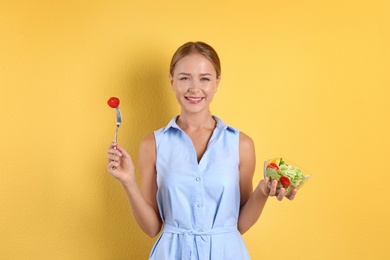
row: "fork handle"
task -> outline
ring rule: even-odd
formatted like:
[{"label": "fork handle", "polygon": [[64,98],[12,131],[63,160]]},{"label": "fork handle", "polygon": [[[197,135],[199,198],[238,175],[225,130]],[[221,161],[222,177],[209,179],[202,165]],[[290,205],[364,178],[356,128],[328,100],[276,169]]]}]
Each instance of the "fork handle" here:
[{"label": "fork handle", "polygon": [[[117,126],[114,138],[114,142],[117,143],[118,136],[118,132],[119,126]],[[115,149],[117,148],[115,147],[114,147]]]}]

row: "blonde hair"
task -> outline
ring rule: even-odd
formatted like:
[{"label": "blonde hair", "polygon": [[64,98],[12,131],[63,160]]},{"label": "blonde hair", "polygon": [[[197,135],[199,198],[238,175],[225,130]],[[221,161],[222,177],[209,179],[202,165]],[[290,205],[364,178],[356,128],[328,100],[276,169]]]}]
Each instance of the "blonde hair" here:
[{"label": "blonde hair", "polygon": [[179,47],[174,54],[171,60],[170,67],[170,75],[173,76],[175,66],[178,61],[186,56],[190,55],[191,54],[198,53],[202,55],[208,59],[212,64],[214,67],[216,71],[216,77],[219,78],[221,74],[221,67],[220,60],[216,51],[209,45],[203,42],[197,41],[199,42],[188,42]]}]

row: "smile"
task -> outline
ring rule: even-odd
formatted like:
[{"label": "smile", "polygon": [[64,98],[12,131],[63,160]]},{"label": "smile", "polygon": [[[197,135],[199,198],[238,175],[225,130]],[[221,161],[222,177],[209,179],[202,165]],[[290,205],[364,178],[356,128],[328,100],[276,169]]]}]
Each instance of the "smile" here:
[{"label": "smile", "polygon": [[202,101],[203,99],[203,97],[185,97],[189,102],[190,100],[190,103],[196,104]]}]

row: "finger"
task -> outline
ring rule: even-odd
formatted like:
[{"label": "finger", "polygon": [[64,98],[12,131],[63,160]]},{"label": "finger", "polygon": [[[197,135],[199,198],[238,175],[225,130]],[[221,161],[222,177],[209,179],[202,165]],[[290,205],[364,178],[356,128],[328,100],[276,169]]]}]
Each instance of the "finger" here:
[{"label": "finger", "polygon": [[108,156],[122,157],[122,153],[119,151],[115,149],[109,149],[107,152]]},{"label": "finger", "polygon": [[108,157],[108,163],[113,162],[118,162],[119,164],[120,160],[120,156],[109,154]]},{"label": "finger", "polygon": [[271,184],[271,188],[269,194],[269,196],[275,196],[277,192],[277,186],[278,182],[277,180],[273,180]]},{"label": "finger", "polygon": [[270,179],[269,181],[269,177],[265,177],[264,180],[265,185],[268,186]]},{"label": "finger", "polygon": [[111,148],[107,150],[107,154],[109,155],[118,156],[122,156],[122,153],[116,149],[115,148]]},{"label": "finger", "polygon": [[109,149],[114,149],[117,145],[117,143],[116,142],[112,142],[112,144],[111,142],[108,148]]},{"label": "finger", "polygon": [[261,180],[258,185],[260,188],[260,189],[265,196],[269,196],[270,189],[269,178],[267,177],[263,177],[265,178]]},{"label": "finger", "polygon": [[279,193],[277,197],[278,200],[280,201],[284,198],[285,194],[285,188],[281,188],[279,191]]},{"label": "finger", "polygon": [[110,163],[112,161],[116,161],[118,158],[116,154],[112,152],[108,151],[107,160],[108,158],[108,163]]},{"label": "finger", "polygon": [[296,187],[295,189],[293,189],[289,195],[286,197],[290,200],[293,200],[294,199],[297,192],[297,191]]},{"label": "finger", "polygon": [[116,149],[116,150],[120,152],[120,156],[127,158],[131,158],[129,154],[128,154],[124,148],[117,144]]},{"label": "finger", "polygon": [[122,152],[118,150],[118,149],[114,147],[110,147],[107,151],[108,151],[108,153],[116,154],[120,154],[121,156]]},{"label": "finger", "polygon": [[119,166],[119,163],[114,161],[113,161],[109,163],[107,167],[108,171],[111,173],[115,172],[116,168],[117,170]]}]

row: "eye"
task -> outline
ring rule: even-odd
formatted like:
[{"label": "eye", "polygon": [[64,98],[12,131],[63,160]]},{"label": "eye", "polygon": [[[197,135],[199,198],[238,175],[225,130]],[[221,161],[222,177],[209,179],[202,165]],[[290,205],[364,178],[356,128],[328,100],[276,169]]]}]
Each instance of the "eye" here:
[{"label": "eye", "polygon": [[189,79],[189,77],[180,77],[179,80],[184,81],[190,80]]},{"label": "eye", "polygon": [[210,78],[206,77],[202,77],[201,80],[202,81],[210,81]]}]

